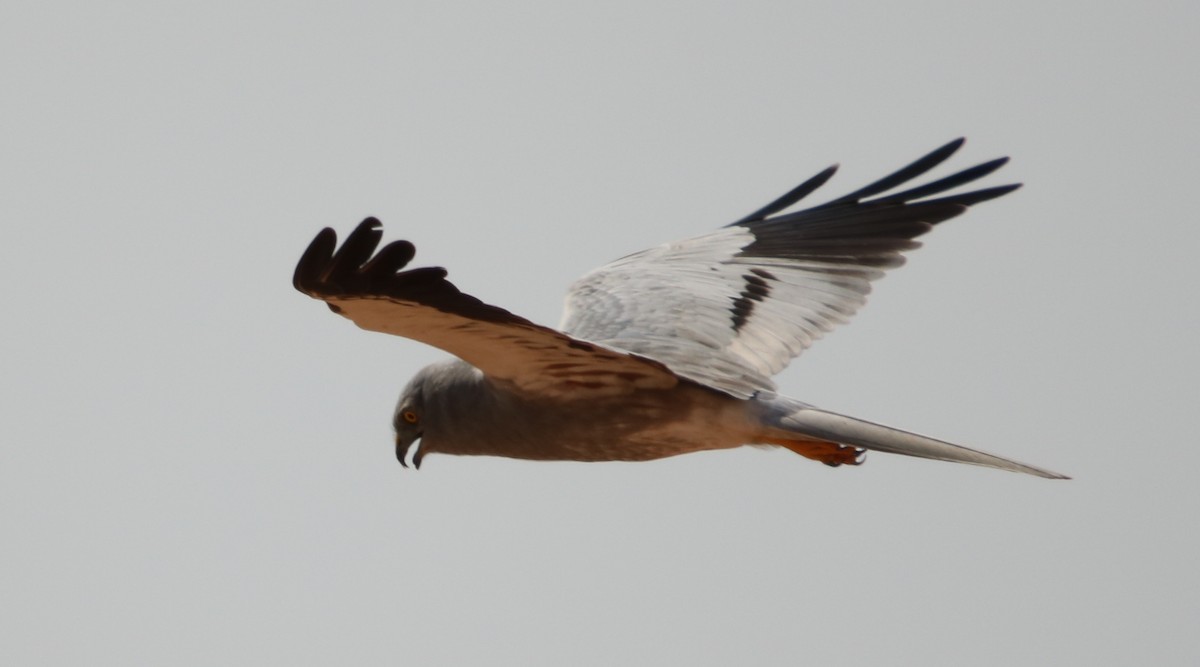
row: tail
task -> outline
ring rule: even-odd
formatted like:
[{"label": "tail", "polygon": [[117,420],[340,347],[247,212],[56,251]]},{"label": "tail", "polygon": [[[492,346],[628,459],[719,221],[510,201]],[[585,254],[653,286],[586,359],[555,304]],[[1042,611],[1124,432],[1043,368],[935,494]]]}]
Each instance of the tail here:
[{"label": "tail", "polygon": [[769,443],[780,445],[807,456],[805,450],[813,440],[847,446],[909,456],[990,467],[1053,479],[1071,479],[1065,475],[928,437],[820,409],[781,397],[767,402],[774,414],[767,418],[776,431]]}]

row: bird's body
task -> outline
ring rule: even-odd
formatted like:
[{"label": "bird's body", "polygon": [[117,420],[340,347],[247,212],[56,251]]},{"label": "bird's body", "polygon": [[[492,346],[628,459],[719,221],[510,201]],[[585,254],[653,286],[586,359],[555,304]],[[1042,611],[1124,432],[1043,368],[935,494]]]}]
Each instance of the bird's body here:
[{"label": "bird's body", "polygon": [[962,144],[960,139],[859,190],[811,209],[780,213],[825,183],[835,170],[830,167],[758,211],[718,231],[630,255],[586,275],[571,287],[560,331],[541,326],[459,292],[440,267],[402,270],[414,256],[413,245],[399,240],[375,252],[381,236],[379,221],[368,217],[335,253],[336,235],[328,228],[317,236],[298,264],[293,284],[366,329],[413,338],[447,350],[458,358],[423,368],[404,389],[394,415],[397,457],[419,466],[425,454],[487,455],[536,460],[639,461],[750,444],[782,447],[830,465],[858,464],[865,450],[976,464],[1059,479],[1062,475],[942,441],[820,409],[778,394],[769,378],[831,328],[847,320],[864,302],[872,281],[903,262],[902,253],[920,245],[913,239],[972,205],[1010,192],[1020,186],[1009,185],[929,198],[993,172],[1007,160],[997,159],[899,193],[884,194],[944,161]]},{"label": "bird's body", "polygon": [[[686,381],[668,389],[640,389],[617,396],[603,396],[580,401],[534,397],[507,383],[490,380],[482,372],[460,360],[448,360],[423,369],[407,386],[397,410],[397,430],[404,431],[403,412],[411,409],[421,415],[421,456],[433,452],[460,455],[490,455],[533,460],[630,461],[650,460],[696,451],[737,447],[748,442],[761,442],[762,431],[755,413],[757,402],[749,400],[728,401],[728,396]],[[579,419],[585,411],[589,419]]]}]

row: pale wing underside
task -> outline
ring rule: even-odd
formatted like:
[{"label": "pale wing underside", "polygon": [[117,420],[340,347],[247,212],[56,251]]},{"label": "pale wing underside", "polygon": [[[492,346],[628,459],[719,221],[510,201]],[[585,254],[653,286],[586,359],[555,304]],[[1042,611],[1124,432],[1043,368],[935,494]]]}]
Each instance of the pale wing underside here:
[{"label": "pale wing underside", "polygon": [[901,253],[920,246],[913,239],[978,202],[1010,193],[1017,185],[995,187],[932,199],[927,198],[975,180],[1002,166],[1007,159],[993,160],[928,184],[890,195],[878,196],[924,173],[949,157],[963,143],[958,139],[893,174],[848,195],[816,207],[769,217],[791,206],[824,183],[835,171],[829,168],[762,209],[717,232],[633,254],[586,275],[570,289],[561,328],[569,334],[660,361],[678,375],[741,398],[773,387],[770,378],[831,328],[848,320],[865,302],[871,282],[905,261]]},{"label": "pale wing underside", "polygon": [[639,389],[665,389],[676,385],[679,379],[660,363],[610,349],[538,325],[461,292],[445,279],[445,269],[423,268],[402,271],[415,254],[412,244],[401,240],[387,245],[372,257],[381,237],[381,224],[369,217],[351,234],[335,254],[336,234],[330,229],[323,230],[309,246],[297,268],[293,283],[300,291],[327,302],[330,308],[364,329],[411,338],[450,352],[497,380],[509,382],[523,390],[538,395],[576,399],[624,394]]},{"label": "pale wing underside", "polygon": [[[754,239],[744,228],[728,228],[709,235],[639,253],[612,264],[576,282],[570,293],[562,326],[565,331],[661,361],[679,375],[738,397],[747,397],[759,390],[774,388],[769,378],[829,329],[847,319],[863,302],[876,271],[848,268],[836,274],[817,264],[750,262],[739,259],[736,254]],[[739,309],[749,313],[741,327],[735,326],[739,299],[754,305]]]}]

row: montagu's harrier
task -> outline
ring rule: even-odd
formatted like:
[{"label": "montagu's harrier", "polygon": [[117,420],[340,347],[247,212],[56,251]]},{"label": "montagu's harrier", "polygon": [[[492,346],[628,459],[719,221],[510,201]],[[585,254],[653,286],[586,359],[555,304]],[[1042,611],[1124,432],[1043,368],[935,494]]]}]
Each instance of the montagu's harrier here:
[{"label": "montagu's harrier", "polygon": [[859,190],[814,207],[785,213],[835,174],[832,166],[755,212],[715,232],[636,253],[587,274],[570,288],[560,330],[544,327],[458,291],[442,268],[405,269],[416,253],[411,243],[396,240],[375,252],[383,234],[375,218],[364,219],[338,250],[335,231],[324,228],[304,253],[294,274],[294,286],[365,329],[407,337],[441,348],[457,358],[423,368],[404,389],[394,414],[397,458],[418,467],[426,454],[490,455],[539,460],[636,461],[749,444],[781,447],[832,466],[860,463],[866,450],[980,465],[1052,478],[1060,474],[952,444],[828,411],[777,394],[771,378],[824,333],[851,317],[864,302],[872,281],[905,261],[901,253],[919,247],[913,239],[978,203],[1010,193],[1019,185],[1004,185],[944,195],[1001,167],[1007,159],[996,159],[919,186],[887,194],[946,160],[964,143],[960,139]]}]

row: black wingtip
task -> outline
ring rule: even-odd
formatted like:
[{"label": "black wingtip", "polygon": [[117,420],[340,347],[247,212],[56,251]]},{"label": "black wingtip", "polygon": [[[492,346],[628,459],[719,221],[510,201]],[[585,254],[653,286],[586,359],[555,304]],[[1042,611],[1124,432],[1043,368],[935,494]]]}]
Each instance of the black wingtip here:
[{"label": "black wingtip", "polygon": [[[864,187],[814,208],[831,208],[849,204],[861,203],[868,198],[888,191],[926,173],[947,160],[965,144],[966,137],[959,137],[940,146],[902,168]],[[942,192],[982,177],[998,169],[1008,162],[1008,157],[993,160],[922,186],[870,201],[878,203],[905,203]],[[834,164],[765,206],[729,225],[747,225],[763,221],[798,202],[828,181],[838,169],[838,165]]]},{"label": "black wingtip", "polygon": [[361,222],[342,243],[341,248],[336,251],[320,276],[321,280],[334,286],[347,282],[373,254],[382,238],[382,225],[376,218],[368,217]]},{"label": "black wingtip", "polygon": [[870,200],[871,204],[909,203],[947,191],[982,178],[996,171],[1009,161],[1009,157],[1002,157],[962,170],[951,175],[923,185],[899,192]]},{"label": "black wingtip", "polygon": [[934,165],[941,163],[950,157],[960,149],[966,143],[966,137],[960,136],[935,149],[918,161],[919,162],[926,160],[932,160]]},{"label": "black wingtip", "polygon": [[427,267],[401,271],[415,258],[415,246],[408,241],[400,240],[389,243],[375,253],[382,238],[382,223],[374,217],[366,217],[337,248],[337,235],[330,229],[322,230],[302,256],[293,278],[293,284],[301,292],[326,302],[335,313],[341,310],[329,300],[340,297],[357,296],[406,299],[445,312],[460,314],[483,321],[528,325],[532,323],[503,309],[489,305],[461,292],[446,279],[446,269],[439,267]]},{"label": "black wingtip", "polygon": [[337,234],[332,228],[326,227],[320,231],[306,249],[298,263],[293,278],[293,286],[302,293],[312,294],[310,287],[315,283],[322,268],[332,259],[337,243]]},{"label": "black wingtip", "polygon": [[[322,283],[335,283],[358,269],[361,264],[369,258],[382,237],[382,223],[376,217],[370,216],[361,221],[346,239],[341,248],[337,248],[338,236],[332,228],[326,227],[317,234],[301,256],[293,276],[293,286],[300,292],[316,297]],[[398,268],[412,259],[412,251],[397,249],[388,253],[389,263]],[[406,254],[408,259],[400,261]]]},{"label": "black wingtip", "polygon": [[844,204],[857,202],[868,197],[888,191],[925,173],[947,160],[964,144],[965,138],[960,137],[941,146],[902,168],[864,187],[829,202],[822,206],[830,207]]},{"label": "black wingtip", "polygon": [[953,195],[942,199],[926,200],[921,202],[921,204],[928,204],[949,201],[966,206],[972,206],[985,201],[992,200],[1012,192],[1023,187],[1023,183],[1012,184],[992,187],[957,195]]},{"label": "black wingtip", "polygon": [[775,200],[765,206],[727,226],[743,224],[762,220],[789,207],[798,202],[826,183],[838,170],[839,165],[835,163],[803,182]]},{"label": "black wingtip", "polygon": [[385,280],[399,271],[409,264],[415,256],[415,246],[410,242],[403,240],[398,240],[390,243],[381,248],[378,253],[363,266],[360,272],[373,280]]}]

